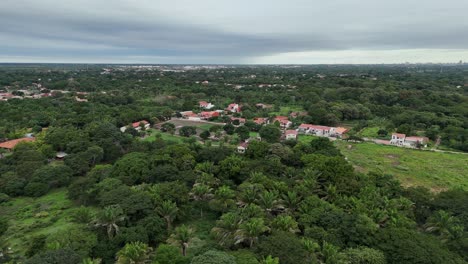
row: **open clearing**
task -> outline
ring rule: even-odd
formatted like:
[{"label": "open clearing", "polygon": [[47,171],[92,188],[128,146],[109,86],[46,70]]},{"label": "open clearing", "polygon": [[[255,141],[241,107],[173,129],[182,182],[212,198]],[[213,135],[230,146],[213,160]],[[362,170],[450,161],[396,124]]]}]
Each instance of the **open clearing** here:
[{"label": "open clearing", "polygon": [[462,188],[468,191],[468,155],[447,153],[443,153],[402,148],[391,146],[379,145],[372,143],[348,143],[344,141],[336,141],[335,143],[341,151],[355,167],[360,172],[377,171],[394,175],[405,186],[423,186],[437,192],[450,188]]},{"label": "open clearing", "polygon": [[46,195],[38,198],[24,197],[15,198],[10,201],[5,203],[0,206],[0,211],[2,216],[9,220],[9,228],[4,236],[5,240],[15,253],[19,253],[24,255],[29,237],[37,235],[49,235],[58,231],[68,229],[75,224],[70,221],[69,217],[72,207],[72,203],[66,196],[67,191],[62,189],[53,191]]}]

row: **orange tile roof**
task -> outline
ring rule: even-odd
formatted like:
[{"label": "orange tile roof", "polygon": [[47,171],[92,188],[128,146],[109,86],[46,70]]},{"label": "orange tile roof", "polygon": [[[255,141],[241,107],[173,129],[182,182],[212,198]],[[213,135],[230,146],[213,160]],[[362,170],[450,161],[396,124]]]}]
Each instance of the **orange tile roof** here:
[{"label": "orange tile roof", "polygon": [[16,139],[8,141],[1,143],[0,144],[0,148],[11,149],[12,149],[18,144],[22,142],[30,142],[35,141],[35,138],[19,138],[21,139]]}]

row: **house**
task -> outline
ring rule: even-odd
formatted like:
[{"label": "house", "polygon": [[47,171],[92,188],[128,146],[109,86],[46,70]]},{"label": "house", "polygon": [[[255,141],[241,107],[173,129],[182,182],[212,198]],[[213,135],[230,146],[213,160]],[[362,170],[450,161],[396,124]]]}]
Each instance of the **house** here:
[{"label": "house", "polygon": [[411,136],[407,137],[405,134],[397,133],[393,133],[390,142],[390,144],[400,146],[408,147],[412,148],[421,147],[427,147],[427,142],[428,144],[429,140],[427,137]]},{"label": "house", "polygon": [[229,105],[226,109],[226,111],[228,111],[232,113],[241,112],[241,109],[239,105],[235,103],[231,103],[233,104],[229,104]]},{"label": "house", "polygon": [[216,111],[204,111],[199,114],[200,118],[205,120],[215,117],[219,117],[220,115],[220,113]]},{"label": "house", "polygon": [[[143,128],[140,125],[141,123],[144,124],[144,130],[147,130],[150,126],[149,122],[145,120],[140,120],[142,121],[135,122],[130,125],[136,130],[139,131]],[[120,128],[120,130],[123,134],[127,129],[128,127],[126,126],[124,126]]]},{"label": "house", "polygon": [[256,107],[260,109],[269,109],[273,107],[272,105],[265,104],[261,103],[257,103],[259,104],[256,104]]},{"label": "house", "polygon": [[203,109],[207,109],[208,110],[213,108],[214,106],[214,105],[208,102],[204,101],[200,101],[199,103],[199,107]]},{"label": "house", "polygon": [[330,136],[330,130],[333,128],[326,126],[315,125],[309,124],[301,124],[297,130],[300,133],[309,134],[313,134],[317,136],[323,136],[327,137]]},{"label": "house", "polygon": [[26,138],[21,138],[7,141],[0,143],[0,148],[4,149],[11,150],[18,144],[22,142],[34,142],[35,140],[35,138],[31,137],[24,137]]},{"label": "house", "polygon": [[280,124],[280,127],[283,129],[289,128],[292,124],[292,122],[288,120],[288,117],[284,116],[277,116],[273,119],[273,123],[275,123],[277,120]]},{"label": "house", "polygon": [[401,145],[401,147],[404,143],[406,136],[405,134],[397,133],[392,133],[392,137],[391,138],[390,143],[394,145]]},{"label": "house", "polygon": [[298,132],[295,130],[286,130],[285,135],[285,139],[288,140],[296,140],[297,138]]},{"label": "house", "polygon": [[254,122],[259,125],[268,124],[269,122],[268,118],[254,118],[253,121]]},{"label": "house", "polygon": [[237,148],[237,152],[242,154],[245,153],[246,149],[247,151],[248,146],[248,142],[243,142],[239,144]]},{"label": "house", "polygon": [[231,117],[230,119],[233,124],[235,120],[238,120],[239,121],[239,125],[241,125],[245,124],[246,120],[245,118]]},{"label": "house", "polygon": [[135,130],[140,131],[142,128],[140,124],[144,124],[144,130],[148,129],[150,126],[149,122],[145,120],[143,120],[136,122],[132,123],[132,126]]},{"label": "house", "polygon": [[210,82],[206,80],[202,82],[201,83],[201,84],[206,85],[210,84],[208,83]]},{"label": "house", "polygon": [[411,136],[405,138],[405,146],[412,147],[427,147],[427,142],[428,144],[429,140],[427,137]]},{"label": "house", "polygon": [[185,112],[180,112],[180,113],[182,117],[182,118],[192,120],[201,120],[201,119],[197,114],[192,111],[183,111]]},{"label": "house", "polygon": [[331,130],[331,136],[335,137],[340,138],[346,133],[350,130],[347,129],[342,127],[332,127]]}]

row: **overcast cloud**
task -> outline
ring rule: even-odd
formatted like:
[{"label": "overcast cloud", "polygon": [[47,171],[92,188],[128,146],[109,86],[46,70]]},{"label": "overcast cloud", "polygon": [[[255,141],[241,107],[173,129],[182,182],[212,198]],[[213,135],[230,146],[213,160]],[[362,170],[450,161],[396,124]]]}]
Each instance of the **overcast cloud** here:
[{"label": "overcast cloud", "polygon": [[380,63],[419,62],[455,62],[459,60],[468,60],[468,0],[336,0],[195,0],[78,0],[74,1],[56,0],[0,0],[0,62],[54,62],[109,63],[299,63],[307,64],[326,63]]}]

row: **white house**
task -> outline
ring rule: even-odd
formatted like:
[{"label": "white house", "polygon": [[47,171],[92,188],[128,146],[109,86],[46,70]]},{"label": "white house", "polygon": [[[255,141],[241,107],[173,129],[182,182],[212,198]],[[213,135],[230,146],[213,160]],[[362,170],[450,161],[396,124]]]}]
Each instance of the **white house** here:
[{"label": "white house", "polygon": [[199,103],[199,107],[204,109],[208,109],[208,110],[213,108],[215,105],[212,104],[212,103],[204,101],[200,101]]},{"label": "white house", "polygon": [[405,134],[397,133],[393,133],[389,144],[398,145],[402,146],[404,144],[406,136]]},{"label": "white house", "polygon": [[333,128],[326,126],[315,125],[309,124],[301,124],[297,130],[300,133],[308,134],[312,134],[318,136],[323,136],[327,137],[331,135],[331,129]]},{"label": "white house", "polygon": [[233,113],[240,112],[241,110],[240,106],[237,104],[233,103],[229,105],[226,109],[226,110],[231,112]]},{"label": "white house", "polygon": [[405,134],[397,133],[393,133],[390,142],[390,144],[401,146],[414,148],[419,147],[427,147],[427,144],[430,140],[426,137],[412,136],[408,137],[407,138]]},{"label": "white house", "polygon": [[242,154],[245,153],[246,149],[247,151],[248,146],[248,142],[243,142],[239,144],[237,148],[237,152]]},{"label": "white house", "polygon": [[[143,128],[140,125],[141,123],[144,124],[144,129],[142,130],[146,130],[150,127],[150,123],[149,122],[145,120],[140,120],[142,121],[135,122],[131,125],[135,130],[139,131]],[[124,126],[120,128],[121,133],[122,132],[125,132],[127,128],[127,126]]]},{"label": "white house", "polygon": [[288,140],[296,140],[297,138],[298,132],[295,130],[287,130],[285,133],[285,139]]}]

